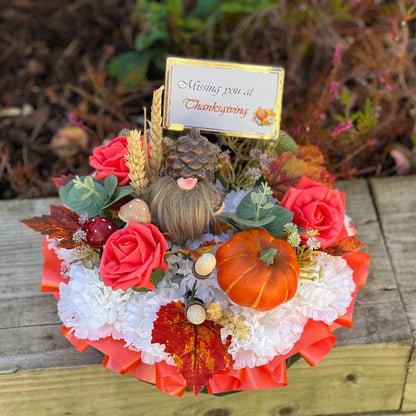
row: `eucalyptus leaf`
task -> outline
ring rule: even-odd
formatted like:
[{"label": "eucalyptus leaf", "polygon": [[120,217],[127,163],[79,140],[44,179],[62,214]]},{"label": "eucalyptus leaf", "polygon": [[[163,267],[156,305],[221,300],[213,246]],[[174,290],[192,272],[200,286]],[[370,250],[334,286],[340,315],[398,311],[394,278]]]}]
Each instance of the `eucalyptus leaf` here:
[{"label": "eucalyptus leaf", "polygon": [[110,175],[106,177],[103,182],[104,188],[106,189],[108,196],[111,196],[115,190],[118,184],[118,180],[116,176],[114,175]]},{"label": "eucalyptus leaf", "polygon": [[293,212],[283,207],[277,205],[269,211],[276,218],[271,222],[267,223],[264,227],[272,236],[276,236],[284,232],[284,228],[286,224],[291,222],[293,218],[294,214]]},{"label": "eucalyptus leaf", "polygon": [[83,177],[77,177],[65,186],[60,188],[60,196],[66,206],[74,211],[79,215],[87,210],[89,218],[99,215],[100,212],[108,196],[105,188],[101,183],[90,176],[85,176]]},{"label": "eucalyptus leaf", "polygon": [[260,196],[259,194],[255,192],[251,192],[250,195],[252,202],[256,204],[259,204],[260,200]]},{"label": "eucalyptus leaf", "polygon": [[235,229],[239,231],[247,230],[253,228],[265,228],[265,225],[270,223],[276,219],[276,215],[272,215],[262,220],[257,221],[242,219],[230,213],[226,213],[228,214],[219,216],[222,221],[230,225]]},{"label": "eucalyptus leaf", "polygon": [[260,200],[259,197],[261,196],[257,192],[261,189],[261,185],[252,189],[241,201],[236,210],[236,214],[239,218],[244,219],[250,219],[254,218],[257,212],[257,205]]},{"label": "eucalyptus leaf", "polygon": [[74,211],[80,216],[82,212],[87,211],[88,213],[88,217],[91,218],[95,216],[99,215],[103,207],[104,202],[100,199],[93,195],[88,198],[83,200],[79,197],[79,193],[77,189],[73,188],[69,192],[67,202],[67,206]]},{"label": "eucalyptus leaf", "polygon": [[117,186],[114,191],[108,198],[105,202],[103,208],[106,208],[110,206],[122,198],[131,194],[134,190],[132,186],[128,185],[126,186]]},{"label": "eucalyptus leaf", "polygon": [[[223,222],[231,226],[234,233],[241,231],[240,226],[230,215],[232,214],[226,213],[228,214],[223,214],[218,216],[219,219]],[[234,215],[233,217],[235,218]]]}]

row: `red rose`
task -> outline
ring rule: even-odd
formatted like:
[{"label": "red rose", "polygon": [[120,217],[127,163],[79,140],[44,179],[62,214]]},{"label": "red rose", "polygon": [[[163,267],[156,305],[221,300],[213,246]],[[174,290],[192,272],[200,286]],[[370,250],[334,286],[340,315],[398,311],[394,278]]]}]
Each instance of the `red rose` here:
[{"label": "red rose", "polygon": [[128,152],[127,137],[121,136],[110,141],[108,144],[97,147],[93,150],[93,155],[89,157],[91,166],[95,168],[97,172],[95,176],[96,179],[103,179],[108,176],[115,175],[118,179],[118,185],[123,186],[128,185],[130,181],[129,176],[129,168],[127,167],[125,157]]},{"label": "red rose", "polygon": [[345,194],[337,190],[332,190],[303,176],[297,187],[289,189],[280,203],[280,205],[290,210],[294,213],[293,222],[298,225],[304,228],[308,231],[313,229],[319,231],[319,236],[315,237],[321,244],[321,248],[323,249],[347,236],[348,234],[344,224],[345,212]]},{"label": "red rose", "polygon": [[150,276],[153,271],[158,268],[167,271],[168,267],[164,257],[167,247],[167,242],[157,227],[152,224],[140,224],[132,221],[124,228],[118,230],[111,235],[107,241],[103,251],[101,262],[100,274],[105,284],[115,290],[120,289],[125,290],[134,286],[146,288],[152,290],[155,288],[151,281]]}]

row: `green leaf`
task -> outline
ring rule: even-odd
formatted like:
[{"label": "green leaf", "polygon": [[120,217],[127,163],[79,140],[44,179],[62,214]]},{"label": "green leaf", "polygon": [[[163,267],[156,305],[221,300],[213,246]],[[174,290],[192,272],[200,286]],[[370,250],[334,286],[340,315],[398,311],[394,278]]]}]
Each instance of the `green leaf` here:
[{"label": "green leaf", "polygon": [[163,270],[159,269],[155,269],[152,273],[151,275],[151,279],[152,283],[155,287],[162,281],[165,275],[165,273]]},{"label": "green leaf", "polygon": [[252,189],[242,200],[238,206],[236,210],[236,214],[239,218],[244,219],[251,219],[255,217],[257,210],[257,205],[260,201],[260,195],[258,192],[261,188],[261,186]]},{"label": "green leaf", "polygon": [[280,155],[288,151],[291,151],[295,156],[297,153],[297,146],[295,140],[285,132],[282,131],[277,144],[275,148],[276,154]]},{"label": "green leaf", "polygon": [[118,180],[116,176],[114,175],[110,175],[105,178],[103,183],[104,187],[106,190],[108,195],[111,196],[115,190],[118,184]]},{"label": "green leaf", "polygon": [[117,186],[114,190],[112,194],[108,197],[103,206],[103,208],[107,208],[122,198],[126,196],[131,194],[134,190],[132,186],[128,185],[126,186]]},{"label": "green leaf", "polygon": [[[165,273],[163,270],[159,269],[155,269],[152,273],[150,277],[151,277],[152,284],[156,287],[163,279],[165,275]],[[141,292],[143,293],[151,291],[152,290],[142,287],[133,287],[132,289],[137,292]]]},{"label": "green leaf", "polygon": [[258,221],[254,221],[247,219],[242,219],[230,213],[229,213],[218,216],[220,220],[230,225],[235,229],[239,231],[247,230],[253,228],[266,228],[265,225],[270,223],[276,219],[276,215],[272,215],[268,217]]},{"label": "green leaf", "polygon": [[284,226],[292,221],[294,214],[292,211],[288,210],[281,206],[277,205],[268,212],[276,218],[271,222],[265,224],[263,228],[265,228],[272,236],[276,236],[284,231]]},{"label": "green leaf", "polygon": [[218,7],[221,2],[217,0],[198,0],[194,10],[194,15],[204,21],[206,21],[210,18],[211,18],[214,13],[218,11]]},{"label": "green leaf", "polygon": [[149,35],[143,32],[138,35],[135,41],[135,47],[138,52],[142,52],[139,56],[145,56],[145,52],[155,43],[158,41],[164,41],[169,39],[169,29],[166,25],[166,28],[160,28],[154,27],[154,30],[151,31]]},{"label": "green leaf", "polygon": [[141,53],[130,51],[113,58],[109,63],[108,68],[108,72],[111,77],[127,81],[128,84],[134,84],[136,80],[145,79],[148,71],[149,63],[151,58],[151,54],[145,52]]},{"label": "green leaf", "polygon": [[261,196],[260,194],[255,192],[251,192],[250,195],[252,202],[256,203],[254,204],[259,204]]},{"label": "green leaf", "polygon": [[66,206],[73,210],[80,216],[82,212],[87,211],[90,218],[98,215],[103,207],[108,196],[105,188],[102,184],[102,181],[98,181],[89,176],[85,176],[83,177],[77,177],[65,186],[60,188],[60,196]]}]

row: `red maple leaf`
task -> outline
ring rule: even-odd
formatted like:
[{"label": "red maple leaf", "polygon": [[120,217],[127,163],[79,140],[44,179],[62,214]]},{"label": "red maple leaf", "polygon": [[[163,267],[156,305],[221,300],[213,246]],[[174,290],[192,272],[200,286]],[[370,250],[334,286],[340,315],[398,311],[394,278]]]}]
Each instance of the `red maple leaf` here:
[{"label": "red maple leaf", "polygon": [[305,161],[297,159],[295,155],[289,151],[277,156],[273,158],[268,169],[264,173],[265,178],[272,188],[274,197],[281,200],[290,187],[296,187],[302,177],[305,176],[331,189],[333,187],[335,180],[334,176],[321,166],[317,166]]},{"label": "red maple leaf", "polygon": [[53,183],[57,188],[58,189],[62,186],[64,186],[76,177],[72,174],[68,174],[70,175],[62,175],[58,177],[53,177],[51,180]]},{"label": "red maple leaf", "polygon": [[79,245],[72,240],[73,233],[80,228],[79,221],[79,216],[73,211],[63,206],[57,206],[51,205],[50,207],[51,215],[43,215],[40,217],[36,217],[21,220],[25,225],[34,230],[39,232],[43,235],[47,235],[51,238],[59,239],[59,246],[65,248],[72,248]]},{"label": "red maple leaf", "polygon": [[207,320],[202,325],[194,325],[188,321],[184,313],[185,307],[183,303],[179,301],[173,302],[161,307],[157,314],[158,318],[154,322],[154,327],[152,333],[152,343],[165,344],[165,351],[171,354],[178,368],[178,372],[182,374],[192,392],[196,396],[209,381],[218,370],[227,370],[231,368],[232,358],[228,351],[228,347],[231,339],[227,339],[226,345],[222,343],[220,333],[220,326],[211,321]]},{"label": "red maple leaf", "polygon": [[359,250],[367,246],[355,237],[346,237],[338,242],[326,247],[323,251],[331,255],[336,256],[342,256],[352,252]]}]

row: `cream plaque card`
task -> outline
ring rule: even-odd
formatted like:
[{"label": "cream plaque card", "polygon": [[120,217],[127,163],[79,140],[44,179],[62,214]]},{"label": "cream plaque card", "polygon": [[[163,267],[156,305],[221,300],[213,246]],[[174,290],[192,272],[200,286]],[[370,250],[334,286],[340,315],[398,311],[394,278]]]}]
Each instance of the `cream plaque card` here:
[{"label": "cream plaque card", "polygon": [[197,127],[204,131],[222,133],[235,136],[270,139],[278,137],[279,132],[284,73],[283,68],[255,65],[247,65],[217,61],[211,61],[177,58],[167,58],[166,69],[164,115],[164,127],[173,130],[182,130],[186,128]]}]

